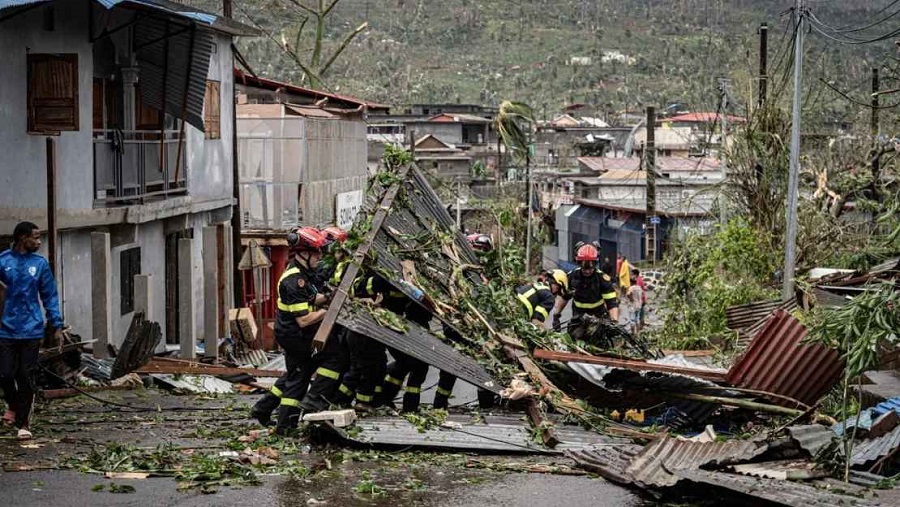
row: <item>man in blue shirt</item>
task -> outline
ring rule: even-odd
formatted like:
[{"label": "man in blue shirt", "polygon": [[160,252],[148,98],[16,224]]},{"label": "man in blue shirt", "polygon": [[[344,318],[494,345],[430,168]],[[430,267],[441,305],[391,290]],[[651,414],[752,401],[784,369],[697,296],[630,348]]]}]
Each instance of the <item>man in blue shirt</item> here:
[{"label": "man in blue shirt", "polygon": [[18,429],[18,439],[25,440],[32,438],[29,426],[35,394],[35,379],[38,366],[39,350],[45,327],[44,310],[50,324],[58,335],[62,333],[63,324],[56,285],[48,261],[36,253],[41,245],[40,230],[34,223],[22,222],[15,227],[13,248],[0,253],[0,280],[6,287],[6,296],[3,314],[0,320],[0,382],[8,408],[2,419],[5,425],[15,424]]}]

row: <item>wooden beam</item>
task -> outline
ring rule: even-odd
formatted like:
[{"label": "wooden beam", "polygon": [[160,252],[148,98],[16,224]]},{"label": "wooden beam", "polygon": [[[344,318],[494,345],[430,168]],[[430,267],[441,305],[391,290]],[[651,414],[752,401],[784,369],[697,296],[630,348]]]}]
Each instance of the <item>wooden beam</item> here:
[{"label": "wooden beam", "polygon": [[667,365],[653,364],[643,361],[612,358],[552,351],[537,348],[534,352],[534,357],[538,359],[566,362],[576,362],[614,367],[639,371],[648,371],[677,374],[691,376],[718,383],[726,383],[726,373],[699,369],[685,368]]},{"label": "wooden beam", "polygon": [[285,372],[277,370],[267,370],[247,368],[237,368],[209,365],[193,362],[185,361],[180,364],[171,362],[159,361],[159,358],[155,358],[148,364],[134,371],[138,373],[180,374],[185,375],[197,375],[230,376],[245,374],[257,377],[280,377]]},{"label": "wooden beam", "polygon": [[363,262],[388,214],[400,188],[404,184],[411,165],[401,167],[397,175],[399,180],[387,189],[378,208],[372,218],[371,226],[364,239],[354,254],[353,261],[347,267],[340,284],[336,290],[325,316],[313,340],[312,347],[315,352],[323,350],[340,311],[349,296],[350,290]]}]

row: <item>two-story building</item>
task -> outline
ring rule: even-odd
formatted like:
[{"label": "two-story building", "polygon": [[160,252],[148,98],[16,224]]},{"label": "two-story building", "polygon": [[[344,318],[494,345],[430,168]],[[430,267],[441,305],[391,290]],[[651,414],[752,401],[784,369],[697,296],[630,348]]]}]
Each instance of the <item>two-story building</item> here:
[{"label": "two-story building", "polygon": [[104,356],[108,345],[120,345],[136,310],[162,325],[164,340],[190,358],[195,355],[195,342],[202,337],[210,344],[228,334],[227,311],[232,305],[232,230],[234,156],[232,47],[233,37],[254,34],[252,28],[166,0],[121,1],[117,0],[0,0],[0,47],[5,59],[0,81],[0,231],[9,235],[18,220],[33,221],[46,231],[43,254],[49,257],[57,278],[65,320],[80,336],[96,339],[94,354]]}]

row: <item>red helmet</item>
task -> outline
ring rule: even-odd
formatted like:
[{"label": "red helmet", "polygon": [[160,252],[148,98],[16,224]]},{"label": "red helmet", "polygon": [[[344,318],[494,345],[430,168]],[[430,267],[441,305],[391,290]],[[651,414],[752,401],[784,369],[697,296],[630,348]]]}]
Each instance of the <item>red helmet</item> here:
[{"label": "red helmet", "polygon": [[327,245],[328,239],[317,229],[313,227],[301,227],[292,232],[287,235],[287,241],[291,252],[301,252],[306,251],[321,252],[322,248]]},{"label": "red helmet", "polygon": [[588,244],[589,245],[584,245],[578,248],[576,255],[576,262],[596,262],[599,258],[599,254],[596,248],[592,245]]},{"label": "red helmet", "polygon": [[348,238],[348,234],[342,229],[336,226],[325,227],[321,232],[327,240],[341,244],[345,242]]},{"label": "red helmet", "polygon": [[485,234],[481,234],[475,233],[467,236],[467,239],[470,245],[473,249],[486,252],[492,250],[493,247],[491,238]]}]

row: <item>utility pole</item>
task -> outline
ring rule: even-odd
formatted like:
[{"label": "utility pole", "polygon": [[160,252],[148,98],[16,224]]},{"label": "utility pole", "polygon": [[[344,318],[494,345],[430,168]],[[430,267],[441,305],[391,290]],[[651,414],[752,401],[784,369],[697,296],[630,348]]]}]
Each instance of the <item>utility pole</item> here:
[{"label": "utility pole", "polygon": [[456,202],[456,224],[457,230],[462,231],[461,224],[461,208],[462,204],[461,187],[461,181],[457,178],[457,187],[456,191],[457,195]]},{"label": "utility pole", "polygon": [[721,117],[720,157],[722,166],[723,180],[727,177],[727,161],[726,157],[727,141],[727,108],[728,102],[727,91],[728,79],[724,78],[719,78],[720,104],[720,108],[722,112]]},{"label": "utility pole", "polygon": [[654,106],[647,106],[646,111],[647,136],[644,151],[644,160],[646,177],[646,242],[645,249],[647,259],[655,264],[657,257],[657,236],[656,195],[655,170],[655,134],[656,112]]},{"label": "utility pole", "polygon": [[[231,220],[232,260],[231,270],[234,307],[239,308],[243,306],[243,274],[239,269],[239,262],[243,254],[242,241],[242,221],[240,201],[241,192],[237,129],[236,98],[233,88],[230,99],[232,104],[232,115],[231,119],[232,125],[232,196],[234,201]],[[222,0],[223,17],[232,18],[232,0]],[[235,58],[234,53],[234,46],[232,46],[232,67],[234,67]],[[260,320],[261,315],[257,313],[255,317]],[[260,287],[256,287],[253,292],[258,292]]]},{"label": "utility pole", "polygon": [[[873,68],[872,73],[871,122],[870,127],[873,140],[873,145],[877,151],[879,128],[879,68]],[[880,156],[875,156],[872,161],[872,178],[871,189],[872,199],[880,205],[881,201],[877,185],[880,174]],[[872,213],[872,219],[874,223],[877,213]]]},{"label": "utility pole", "polygon": [[797,227],[798,218],[797,213],[799,188],[800,124],[801,120],[802,82],[804,23],[803,0],[796,0],[795,9],[796,23],[795,46],[794,84],[789,175],[789,181],[787,199],[785,254],[783,274],[782,300],[786,301],[794,297],[794,285]]},{"label": "utility pole", "polygon": [[526,155],[526,181],[527,191],[526,191],[528,211],[527,212],[526,237],[525,270],[526,277],[530,275],[531,249],[532,237],[532,228],[533,214],[532,203],[533,197],[532,193],[531,172],[531,153],[530,144],[528,145]]},{"label": "utility pole", "polygon": [[761,23],[759,30],[759,78],[758,101],[757,103],[759,108],[762,108],[765,102],[767,93],[767,82],[768,78],[767,73],[767,42],[768,28],[767,23]]}]

